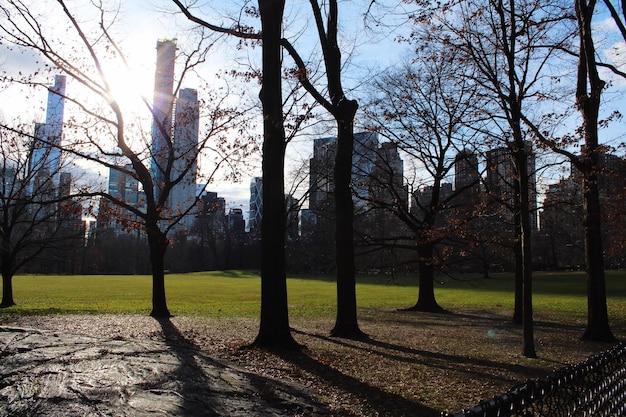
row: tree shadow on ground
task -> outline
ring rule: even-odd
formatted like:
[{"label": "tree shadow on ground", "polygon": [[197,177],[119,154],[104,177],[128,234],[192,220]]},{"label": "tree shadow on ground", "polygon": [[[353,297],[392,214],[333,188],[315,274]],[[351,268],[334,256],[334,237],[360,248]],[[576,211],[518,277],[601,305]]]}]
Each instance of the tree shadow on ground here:
[{"label": "tree shadow on ground", "polygon": [[256,270],[223,270],[225,271],[221,271],[220,275],[230,278],[249,278],[252,276],[260,277],[260,271]]},{"label": "tree shadow on ground", "polygon": [[306,389],[297,385],[260,376],[225,364],[203,354],[192,342],[188,340],[168,318],[157,320],[161,327],[169,350],[178,360],[180,364],[174,373],[166,376],[165,379],[175,380],[183,403],[184,417],[239,415],[271,416],[278,415],[306,415],[314,412],[321,414],[327,413],[325,406],[314,399]]},{"label": "tree shadow on ground", "polygon": [[[464,323],[473,325],[484,326],[489,323],[502,329],[509,330],[521,329],[523,325],[513,322],[513,312],[499,314],[489,310],[474,310],[472,313],[447,310],[443,313],[422,312],[405,309],[400,309],[396,311],[402,313],[389,320],[395,323],[407,325],[413,325],[417,322],[411,319],[419,320],[420,325],[426,324],[430,325],[458,327],[460,322],[453,320],[447,320],[448,317],[464,320]],[[549,329],[569,331],[578,331],[582,334],[585,328],[584,324],[566,323],[561,323],[549,320],[535,319],[533,323],[536,329],[540,329],[544,328]]]},{"label": "tree shadow on ground", "polygon": [[370,337],[357,341],[329,337],[323,335],[294,330],[294,333],[299,333],[368,355],[375,355],[383,359],[387,359],[397,362],[423,365],[424,366],[449,371],[466,374],[472,377],[504,383],[511,383],[510,379],[500,375],[502,370],[522,375],[526,378],[533,378],[543,374],[543,369],[525,365],[508,363],[486,359],[474,358],[467,356],[433,352],[377,340]]},{"label": "tree shadow on ground", "polygon": [[[516,329],[521,329],[523,325],[513,322],[513,314],[496,314],[492,311],[484,310],[477,310],[473,313],[449,311],[445,314],[471,322],[478,322],[482,324],[490,322],[495,324],[507,330]],[[559,322],[554,320],[538,318],[536,317],[533,321],[534,329],[538,331],[542,330],[551,331],[559,331],[576,332],[582,335],[585,330],[585,323],[567,323]],[[459,325],[456,323],[451,321],[451,325]],[[601,347],[606,342],[600,342]],[[598,342],[589,342],[591,344]]]},{"label": "tree shadow on ground", "polygon": [[[169,318],[155,318],[161,327],[167,348],[180,363],[174,372],[164,376],[163,380],[176,384],[175,391],[182,400],[182,412],[184,416],[219,416],[221,411],[219,403],[210,392],[210,382],[196,358],[193,347],[185,339]],[[225,367],[216,361],[208,361],[217,371]],[[158,386],[165,381],[145,383]]]},{"label": "tree shadow on ground", "polygon": [[[420,326],[427,325],[454,327],[459,327],[459,322],[451,319],[461,319],[468,322],[493,323],[500,325],[508,325],[513,323],[512,312],[510,316],[506,314],[496,314],[492,311],[485,310],[484,312],[479,311],[475,314],[445,309],[438,312],[428,312],[415,310],[411,308],[400,308],[387,311],[391,314],[384,318],[387,322],[402,325],[408,325],[413,326],[418,323]],[[361,309],[366,312],[371,311],[375,314],[379,313],[381,309],[373,308],[369,309],[363,308]]]},{"label": "tree shadow on ground", "polygon": [[[399,395],[387,392],[383,390],[344,373],[310,356],[305,349],[300,351],[287,351],[275,352],[280,358],[313,375],[322,380],[327,384],[339,390],[347,393],[356,401],[360,401],[365,408],[373,410],[371,415],[384,416],[402,416],[433,417],[442,415],[440,411],[426,406],[416,401],[409,400]],[[345,411],[346,415],[353,415],[349,411]],[[295,331],[302,334],[306,333]]]}]

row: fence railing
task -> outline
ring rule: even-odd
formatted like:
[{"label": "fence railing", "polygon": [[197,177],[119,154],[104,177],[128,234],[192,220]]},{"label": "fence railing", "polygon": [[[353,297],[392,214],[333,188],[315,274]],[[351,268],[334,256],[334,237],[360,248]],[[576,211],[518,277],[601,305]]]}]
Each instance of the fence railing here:
[{"label": "fence railing", "polygon": [[566,367],[547,377],[531,381],[513,388],[503,395],[456,414],[443,414],[448,417],[558,417],[562,416],[573,417],[609,417],[626,416],[626,344],[620,344],[601,353],[595,355],[580,364]]}]

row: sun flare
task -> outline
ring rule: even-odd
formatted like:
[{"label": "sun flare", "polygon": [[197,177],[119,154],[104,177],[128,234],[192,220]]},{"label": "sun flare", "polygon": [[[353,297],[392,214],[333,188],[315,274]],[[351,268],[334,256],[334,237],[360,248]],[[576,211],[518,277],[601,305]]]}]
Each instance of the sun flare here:
[{"label": "sun flare", "polygon": [[130,70],[120,65],[116,66],[108,66],[104,71],[107,82],[110,88],[110,99],[114,100],[125,110],[137,110],[145,107],[143,100],[150,98],[151,78],[146,71],[136,71]]}]

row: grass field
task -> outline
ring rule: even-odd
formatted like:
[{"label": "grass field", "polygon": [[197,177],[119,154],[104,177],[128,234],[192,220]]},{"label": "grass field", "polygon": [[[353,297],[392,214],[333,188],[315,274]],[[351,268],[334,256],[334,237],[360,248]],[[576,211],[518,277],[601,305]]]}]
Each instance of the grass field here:
[{"label": "grass field", "polygon": [[[95,275],[91,276],[15,276],[14,281],[14,294],[17,305],[8,309],[0,310],[0,314],[15,313],[36,314],[55,313],[126,313],[147,314],[151,307],[151,278],[147,276],[117,276]],[[260,305],[260,276],[249,271],[220,271],[185,274],[172,274],[166,276],[166,290],[169,309],[175,315],[226,317],[258,317]],[[488,280],[469,276],[464,280],[446,279],[436,285],[436,298],[444,308],[464,307],[497,310],[511,310],[513,306],[513,279],[511,274],[497,274]],[[584,320],[586,313],[586,282],[584,273],[578,272],[561,273],[535,273],[534,296],[534,311],[550,317],[566,316],[570,320]],[[418,292],[416,277],[358,276],[357,281],[358,306],[366,320],[370,311],[410,307],[415,303]],[[305,276],[293,276],[288,279],[289,314],[294,317],[307,317],[318,318],[333,317],[335,313],[335,285],[333,277]],[[626,323],[626,272],[607,272],[607,286],[609,309],[612,321]]]}]

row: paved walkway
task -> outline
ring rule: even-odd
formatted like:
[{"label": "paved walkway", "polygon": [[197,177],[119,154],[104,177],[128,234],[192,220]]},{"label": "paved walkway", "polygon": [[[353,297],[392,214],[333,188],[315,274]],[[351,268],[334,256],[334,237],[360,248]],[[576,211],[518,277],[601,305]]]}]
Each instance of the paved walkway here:
[{"label": "paved walkway", "polygon": [[165,341],[114,339],[24,328],[0,326],[0,416],[239,416],[316,416],[329,414],[325,408],[315,400],[310,390],[292,383],[265,378],[213,359],[194,348],[175,341],[175,329],[167,319],[161,325],[167,337]]}]

